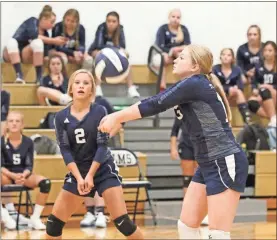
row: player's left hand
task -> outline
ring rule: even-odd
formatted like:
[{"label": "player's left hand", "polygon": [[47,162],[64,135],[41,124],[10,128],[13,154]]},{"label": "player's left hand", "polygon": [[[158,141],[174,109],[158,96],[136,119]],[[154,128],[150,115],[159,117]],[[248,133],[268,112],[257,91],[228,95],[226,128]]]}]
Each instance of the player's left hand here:
[{"label": "player's left hand", "polygon": [[15,183],[18,184],[23,185],[25,181],[25,178],[23,174],[18,174],[16,178]]},{"label": "player's left hand", "polygon": [[87,177],[86,175],[84,182],[85,180],[85,187],[84,191],[89,192],[91,191],[94,186],[93,176],[89,174],[87,174]]},{"label": "player's left hand", "polygon": [[113,127],[117,124],[116,120],[113,115],[114,114],[109,114],[111,115],[108,115],[103,118],[102,119],[99,125],[98,130],[102,132],[109,133],[112,131]]}]

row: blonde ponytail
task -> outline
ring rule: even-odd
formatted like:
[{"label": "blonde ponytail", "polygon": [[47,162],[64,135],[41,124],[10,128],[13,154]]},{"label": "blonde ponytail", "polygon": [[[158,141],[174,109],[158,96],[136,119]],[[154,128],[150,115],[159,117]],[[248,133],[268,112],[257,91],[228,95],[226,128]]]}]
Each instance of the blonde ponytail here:
[{"label": "blonde ponytail", "polygon": [[226,110],[227,118],[230,124],[231,124],[232,116],[231,109],[225,93],[223,88],[220,82],[220,81],[215,74],[211,73],[210,73],[206,75],[209,80],[212,84],[222,99],[223,102]]},{"label": "blonde ponytail", "polygon": [[176,37],[176,42],[179,43],[183,42],[184,38],[184,34],[182,30],[181,25],[179,25]]}]

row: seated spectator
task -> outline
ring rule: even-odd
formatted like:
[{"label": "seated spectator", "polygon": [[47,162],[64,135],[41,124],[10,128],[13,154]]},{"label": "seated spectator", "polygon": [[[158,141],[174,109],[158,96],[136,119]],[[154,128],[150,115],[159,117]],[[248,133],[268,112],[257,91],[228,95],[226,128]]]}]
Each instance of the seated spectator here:
[{"label": "seated spectator", "polygon": [[38,100],[40,105],[66,105],[72,100],[70,96],[67,95],[67,91],[68,79],[65,70],[65,66],[62,59],[61,55],[57,55],[53,54],[55,55],[50,55],[48,63],[48,68],[49,74],[42,79],[41,84],[38,88],[37,91]]},{"label": "seated spectator", "polygon": [[56,37],[61,36],[66,38],[66,42],[64,45],[56,46],[54,50],[50,51],[60,55],[63,59],[65,66],[69,60],[70,63],[82,64],[86,65],[86,69],[89,64],[88,70],[92,70],[93,61],[92,57],[85,53],[85,30],[84,26],[80,22],[80,17],[79,12],[75,9],[70,9],[66,11],[63,17],[63,21],[56,24],[52,31],[52,37]]},{"label": "seated spectator", "polygon": [[6,120],[8,115],[10,103],[10,95],[7,91],[3,90],[1,90],[1,136],[5,135],[6,131]]},{"label": "seated spectator", "polygon": [[44,56],[48,56],[48,52],[50,45],[65,45],[65,38],[63,37],[50,38],[47,31],[53,28],[56,18],[55,14],[50,6],[46,5],[43,9],[38,18],[32,17],[23,22],[16,31],[12,38],[9,40],[7,45],[4,49],[3,56],[4,60],[13,64],[14,69],[16,73],[16,83],[26,83],[23,79],[23,75],[20,63],[31,63],[35,66],[36,72],[36,79],[38,84],[42,77],[42,69],[44,58]]},{"label": "seated spectator", "polygon": [[247,81],[246,78],[239,67],[235,65],[235,58],[233,50],[230,48],[224,48],[221,52],[220,56],[221,64],[215,65],[213,68],[213,72],[219,79],[224,89],[230,103],[234,103],[237,105],[243,119],[245,123],[250,123],[250,114],[246,100],[243,91],[244,85]]},{"label": "seated spectator", "polygon": [[[95,40],[91,45],[87,53],[93,57],[95,57],[100,50],[107,47],[116,47],[124,52],[127,56],[127,58],[129,54],[126,50],[126,45],[124,32],[123,27],[120,23],[120,18],[118,12],[109,12],[106,17],[106,21],[98,26],[95,36]],[[131,69],[127,77],[128,91],[128,97],[140,97],[140,95],[133,84],[131,73]],[[96,90],[96,95],[103,95],[102,90],[100,85],[102,80],[97,79]]]},{"label": "seated spectator", "polygon": [[269,125],[275,127],[276,127],[276,99],[277,77],[276,69],[277,67],[277,47],[275,42],[271,41],[267,41],[264,45],[262,52],[263,62],[256,64],[255,69],[255,74],[252,79],[252,95],[249,99],[249,104],[250,110],[254,113],[258,114],[259,116],[268,118],[270,121]]},{"label": "seated spectator", "polygon": [[[32,172],[34,160],[34,146],[32,141],[29,137],[22,135],[23,125],[23,115],[18,112],[10,112],[7,119],[7,134],[1,138],[1,185],[14,184],[20,184],[32,188],[40,187],[40,191],[37,196],[36,203],[32,216],[30,218],[29,225],[33,228],[39,230],[46,229],[45,225],[40,221],[40,216],[46,203],[51,186],[50,180],[42,176],[36,174]],[[13,203],[4,204],[6,208],[10,213],[15,220],[17,217],[17,213]]]},{"label": "seated spectator", "polygon": [[[184,46],[191,43],[189,31],[185,26],[180,24],[181,18],[181,11],[178,9],[174,9],[170,11],[168,18],[169,23],[161,26],[158,30],[155,43],[163,52],[164,62],[165,66],[172,64],[174,59],[178,57],[179,53],[183,50]],[[166,71],[164,67],[160,88],[162,92],[166,87]]]},{"label": "seated spectator", "polygon": [[237,65],[240,67],[247,78],[248,83],[252,82],[251,81],[251,79],[255,74],[255,64],[259,64],[261,61],[261,51],[262,47],[261,36],[261,30],[259,26],[255,25],[251,25],[248,29],[247,34],[248,42],[240,46],[237,51]]}]

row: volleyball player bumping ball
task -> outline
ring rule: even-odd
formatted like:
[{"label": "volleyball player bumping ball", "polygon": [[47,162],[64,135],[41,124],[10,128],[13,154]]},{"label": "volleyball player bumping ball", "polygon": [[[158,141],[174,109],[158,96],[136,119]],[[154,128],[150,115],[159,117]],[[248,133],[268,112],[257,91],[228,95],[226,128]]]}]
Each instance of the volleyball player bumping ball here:
[{"label": "volleyball player bumping ball", "polygon": [[[60,147],[62,155],[69,171],[65,178],[64,185],[55,202],[51,215],[48,217],[46,230],[47,234],[47,239],[61,239],[64,225],[84,201],[84,197],[93,197],[96,191],[103,197],[109,213],[117,229],[129,239],[144,239],[141,231],[130,219],[127,213],[126,206],[123,196],[123,191],[121,185],[121,179],[118,173],[118,169],[110,152],[107,146],[109,137],[109,134],[101,132],[97,130],[101,119],[106,115],[106,109],[98,104],[94,103],[95,93],[95,82],[91,73],[87,70],[81,69],[73,73],[69,80],[68,91],[68,95],[72,97],[72,104],[67,107],[56,114],[55,121],[56,132],[58,143]],[[106,61],[107,67],[112,62]]]},{"label": "volleyball player bumping ball", "polygon": [[184,199],[178,227],[179,237],[182,239],[201,239],[200,230],[200,226],[201,222],[208,212],[209,222],[209,239],[230,239],[230,232],[240,197],[240,193],[244,191],[248,172],[248,161],[244,153],[240,147],[236,142],[230,126],[231,112],[223,89],[215,75],[211,74],[213,62],[213,57],[210,51],[206,47],[195,45],[188,45],[184,49],[174,63],[173,73],[179,76],[182,80],[158,95],[146,99],[121,111],[105,116],[101,121],[98,129],[102,132],[110,133],[117,124],[154,115],[173,107],[178,106],[176,113],[186,126],[193,145],[195,157],[199,166],[196,171],[188,188]]}]

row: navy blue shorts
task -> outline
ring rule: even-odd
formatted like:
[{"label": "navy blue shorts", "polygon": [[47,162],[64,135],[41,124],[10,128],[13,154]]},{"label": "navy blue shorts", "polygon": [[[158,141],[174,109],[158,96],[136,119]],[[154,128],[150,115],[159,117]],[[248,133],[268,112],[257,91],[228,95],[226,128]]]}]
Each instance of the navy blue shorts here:
[{"label": "navy blue shorts", "polygon": [[[63,189],[72,193],[79,196],[88,197],[94,197],[96,190],[100,196],[102,197],[102,193],[106,190],[113,187],[120,186],[121,186],[122,179],[120,175],[118,175],[118,168],[116,164],[112,161],[109,161],[101,165],[96,174],[94,178],[94,187],[91,191],[91,192],[86,195],[80,195],[77,188],[77,181],[75,177],[74,177],[72,173],[68,173],[65,177],[64,186],[63,184]],[[86,175],[87,174],[80,170],[82,176],[84,179]]]},{"label": "navy blue shorts", "polygon": [[192,146],[191,142],[189,138],[182,138],[182,143],[181,141],[179,145],[178,146],[178,150],[179,156],[181,160],[195,160],[194,155],[193,147]]},{"label": "navy blue shorts", "polygon": [[240,192],[244,192],[245,187],[248,174],[248,160],[244,152],[242,151],[237,153],[230,155],[224,158],[224,157],[217,160],[203,163],[200,162],[198,167],[196,170],[195,174],[192,179],[192,181],[206,185],[207,196],[212,195],[218,194],[224,191],[229,188],[235,191]]}]

